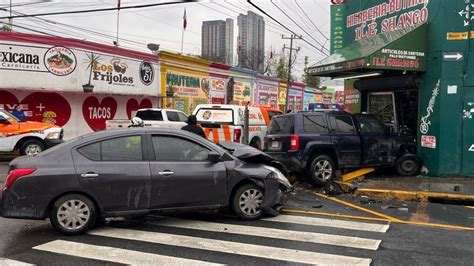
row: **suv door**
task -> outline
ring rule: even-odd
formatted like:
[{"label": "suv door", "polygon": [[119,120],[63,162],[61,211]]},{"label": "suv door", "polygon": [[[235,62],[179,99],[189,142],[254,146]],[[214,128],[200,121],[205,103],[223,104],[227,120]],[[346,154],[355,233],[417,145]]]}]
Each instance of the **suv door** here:
[{"label": "suv door", "polygon": [[329,118],[331,133],[331,141],[336,150],[338,157],[339,164],[341,167],[354,166],[359,166],[361,162],[361,142],[360,137],[356,129],[352,116],[348,114],[330,114]]},{"label": "suv door", "polygon": [[143,140],[145,135],[141,134],[136,134],[109,138],[85,145],[73,150],[72,153],[77,176],[83,189],[90,193],[99,200],[106,212],[114,212],[144,210],[148,209],[151,195],[151,179],[149,162],[145,154],[146,147],[144,145]]},{"label": "suv door", "polygon": [[392,137],[384,123],[373,116],[369,115],[364,115],[355,115],[356,120],[357,119],[362,141],[362,164],[377,165],[387,165],[393,163],[396,158],[393,154],[393,144]]},{"label": "suv door", "polygon": [[171,208],[190,207],[225,204],[227,197],[227,172],[224,162],[213,163],[208,161],[207,156],[212,149],[191,139],[179,136],[168,134],[154,134],[149,136],[150,147],[152,147],[152,159],[150,163],[152,175],[152,198],[151,205],[153,209],[164,208]]}]

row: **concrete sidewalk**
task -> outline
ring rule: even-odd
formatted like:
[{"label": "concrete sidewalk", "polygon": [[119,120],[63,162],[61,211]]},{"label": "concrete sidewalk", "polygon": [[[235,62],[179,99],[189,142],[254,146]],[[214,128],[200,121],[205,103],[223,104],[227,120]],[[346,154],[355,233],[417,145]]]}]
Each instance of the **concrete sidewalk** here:
[{"label": "concrete sidewalk", "polygon": [[448,200],[457,201],[465,201],[474,202],[474,178],[450,177],[443,178],[439,177],[377,177],[371,176],[367,177],[357,184],[357,188],[354,192],[354,194],[385,199],[393,199],[411,201]]}]

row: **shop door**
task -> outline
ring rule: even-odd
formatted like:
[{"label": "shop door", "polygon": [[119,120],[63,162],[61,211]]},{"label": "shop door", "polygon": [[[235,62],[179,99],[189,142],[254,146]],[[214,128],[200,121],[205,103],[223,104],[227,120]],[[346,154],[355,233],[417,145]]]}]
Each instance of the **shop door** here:
[{"label": "shop door", "polygon": [[462,173],[463,175],[470,176],[474,177],[474,114],[474,87],[466,87],[463,108],[463,144],[462,148],[463,152]]},{"label": "shop door", "polygon": [[380,93],[370,93],[368,96],[368,113],[372,114],[379,118],[386,125],[391,128],[394,133],[398,131],[397,121],[395,113],[394,96],[393,92],[382,92]]}]

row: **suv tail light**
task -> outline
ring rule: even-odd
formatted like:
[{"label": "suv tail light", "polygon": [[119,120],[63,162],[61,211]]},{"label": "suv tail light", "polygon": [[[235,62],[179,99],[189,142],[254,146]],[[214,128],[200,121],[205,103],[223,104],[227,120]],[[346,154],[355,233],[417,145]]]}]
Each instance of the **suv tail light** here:
[{"label": "suv tail light", "polygon": [[297,135],[291,135],[290,140],[291,141],[290,144],[290,150],[299,150],[299,136]]},{"label": "suv tail light", "polygon": [[234,129],[234,142],[239,143],[240,143],[240,142],[242,131],[241,129],[236,129],[238,128]]},{"label": "suv tail light", "polygon": [[9,187],[18,179],[24,176],[26,176],[31,174],[37,169],[33,168],[22,168],[18,169],[15,169],[10,171],[5,182],[5,187]]}]

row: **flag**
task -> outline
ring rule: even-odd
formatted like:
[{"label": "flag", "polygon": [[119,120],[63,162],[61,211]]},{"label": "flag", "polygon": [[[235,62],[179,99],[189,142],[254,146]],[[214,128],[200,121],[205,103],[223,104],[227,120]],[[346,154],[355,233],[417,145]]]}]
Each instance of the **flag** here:
[{"label": "flag", "polygon": [[269,54],[269,59],[272,59],[273,57],[273,53],[272,46]]},{"label": "flag", "polygon": [[187,20],[186,13],[186,9],[184,9],[183,22],[183,29],[185,30],[187,26]]},{"label": "flag", "polygon": [[121,6],[121,0],[118,0],[117,7],[118,10],[120,10]]}]

